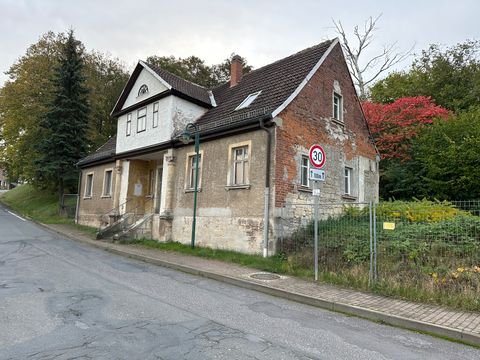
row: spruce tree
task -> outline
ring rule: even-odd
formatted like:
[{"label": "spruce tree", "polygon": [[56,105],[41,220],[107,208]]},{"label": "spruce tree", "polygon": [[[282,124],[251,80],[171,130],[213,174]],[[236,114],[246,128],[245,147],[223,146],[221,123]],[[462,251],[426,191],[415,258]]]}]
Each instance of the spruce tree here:
[{"label": "spruce tree", "polygon": [[64,211],[63,197],[66,187],[70,187],[77,183],[78,171],[76,167],[77,161],[86,155],[88,146],[87,141],[87,134],[89,106],[87,100],[88,91],[85,85],[85,79],[83,71],[83,48],[80,42],[76,40],[71,29],[63,47],[59,63],[52,81],[54,86],[54,90],[49,110],[42,119],[40,124],[42,137],[38,145],[39,158],[36,162],[37,172],[37,181],[45,187],[56,189],[59,197],[60,213]]}]

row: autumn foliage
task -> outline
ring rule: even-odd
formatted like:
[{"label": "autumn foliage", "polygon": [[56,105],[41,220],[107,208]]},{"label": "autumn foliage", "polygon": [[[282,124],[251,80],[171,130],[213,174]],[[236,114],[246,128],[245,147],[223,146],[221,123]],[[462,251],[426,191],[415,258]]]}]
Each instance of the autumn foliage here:
[{"label": "autumn foliage", "polygon": [[432,124],[433,120],[438,118],[445,119],[449,116],[449,111],[442,107],[435,104],[429,97],[421,96],[415,97],[407,97],[401,98],[390,104],[385,104],[366,102],[362,104],[365,115],[371,131],[379,151],[383,159],[397,159],[401,161],[405,161],[410,159],[410,147],[411,141],[425,125]]}]

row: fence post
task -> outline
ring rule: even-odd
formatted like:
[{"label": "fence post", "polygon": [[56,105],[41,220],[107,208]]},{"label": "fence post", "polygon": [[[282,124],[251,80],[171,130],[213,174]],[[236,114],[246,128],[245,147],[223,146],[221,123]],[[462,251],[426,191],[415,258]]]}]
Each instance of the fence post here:
[{"label": "fence post", "polygon": [[75,216],[75,224],[78,224],[79,222],[79,194],[76,195],[76,199]]},{"label": "fence post", "polygon": [[369,230],[370,250],[370,260],[369,277],[368,286],[372,286],[373,276],[373,221],[372,206],[372,202],[369,202]]}]

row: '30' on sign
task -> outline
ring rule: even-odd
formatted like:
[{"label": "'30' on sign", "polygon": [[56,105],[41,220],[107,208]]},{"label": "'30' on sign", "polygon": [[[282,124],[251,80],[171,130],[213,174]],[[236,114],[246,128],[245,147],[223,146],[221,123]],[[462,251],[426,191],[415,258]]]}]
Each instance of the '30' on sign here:
[{"label": "'30' on sign", "polygon": [[309,154],[309,159],[312,166],[316,168],[321,168],[325,165],[326,157],[324,149],[319,145],[315,144],[310,147]]}]

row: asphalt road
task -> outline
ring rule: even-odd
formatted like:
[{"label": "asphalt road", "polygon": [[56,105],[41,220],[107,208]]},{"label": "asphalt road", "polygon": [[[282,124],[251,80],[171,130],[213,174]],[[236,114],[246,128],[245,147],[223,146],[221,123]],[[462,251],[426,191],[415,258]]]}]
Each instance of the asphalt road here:
[{"label": "asphalt road", "polygon": [[0,205],[0,359],[267,359],[480,359],[480,350],[459,344],[311,307],[210,280],[120,257],[50,233],[37,225],[14,216]]}]

